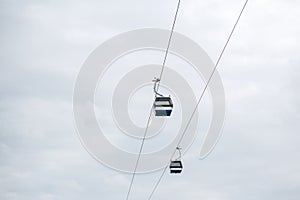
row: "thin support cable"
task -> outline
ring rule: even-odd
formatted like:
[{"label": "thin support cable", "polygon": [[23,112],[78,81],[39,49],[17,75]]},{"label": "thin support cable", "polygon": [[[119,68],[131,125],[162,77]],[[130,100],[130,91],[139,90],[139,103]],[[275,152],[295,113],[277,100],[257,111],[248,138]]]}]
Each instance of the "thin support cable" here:
[{"label": "thin support cable", "polygon": [[[147,122],[146,128],[144,134],[141,144],[137,160],[135,166],[134,170],[129,187],[126,197],[126,200],[128,200],[131,192],[134,180],[140,159],[145,140],[149,126],[152,114],[152,112],[153,106],[152,104]],[[178,2],[174,19],[171,30],[170,36],[169,38],[167,47],[162,67],[159,78],[158,80],[156,89],[157,93],[155,93],[155,97],[157,96],[159,87],[160,81],[162,77],[169,50],[170,45],[175,26],[179,8],[180,4],[180,0],[178,0]],[[154,104],[155,100],[154,98],[153,104]]]},{"label": "thin support cable", "polygon": [[164,70],[168,55],[170,46],[171,44],[171,42],[174,30],[177,18],[179,9],[180,7],[181,0],[178,0],[177,6],[173,22],[170,34],[168,41],[167,47],[166,49],[164,58],[162,66],[161,71],[159,78],[159,81],[157,85],[157,92],[158,90],[160,85],[160,81],[162,78],[162,77]]},{"label": "thin support cable", "polygon": [[152,191],[149,197],[148,196],[148,200],[150,200],[154,194],[154,192],[155,192],[163,177],[166,172],[166,171],[168,167],[169,166],[166,166],[163,171],[159,178]]},{"label": "thin support cable", "polygon": [[[228,44],[230,40],[239,21],[248,3],[248,0],[246,0],[239,15],[227,40],[218,58],[214,68],[202,92],[194,110],[193,111],[190,118],[178,143],[177,147],[179,146],[186,133],[187,129],[189,126],[196,111],[198,107],[211,80],[216,70]],[[168,166],[166,166],[163,171],[157,182],[154,187],[148,199],[149,200],[151,199],[158,186],[162,179],[165,173]],[[176,149],[170,158],[172,159],[176,151]]]},{"label": "thin support cable", "polygon": [[136,173],[141,155],[142,151],[145,141],[146,136],[149,126],[152,114],[152,110],[153,106],[152,105],[150,112],[147,122],[146,128],[144,134],[141,145],[139,151],[138,157],[135,165],[134,172],[132,176],[129,188],[127,193],[126,200],[128,200],[130,195],[130,194],[133,184]]}]

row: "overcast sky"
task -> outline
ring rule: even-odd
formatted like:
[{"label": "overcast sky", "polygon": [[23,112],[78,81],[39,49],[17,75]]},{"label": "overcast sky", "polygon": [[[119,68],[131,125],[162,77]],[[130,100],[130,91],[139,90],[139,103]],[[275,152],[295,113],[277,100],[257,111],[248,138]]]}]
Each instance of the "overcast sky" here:
[{"label": "overcast sky", "polygon": [[[100,44],[113,36],[123,32],[146,27],[170,29],[176,5],[176,0],[153,0],[149,1],[133,0],[64,1],[52,0],[47,1],[27,0],[0,0],[0,18],[1,22],[0,35],[1,46],[0,89],[0,200],[95,200],[103,199],[116,200],[125,199],[131,176],[109,169],[93,159],[82,146],[75,132],[72,109],[72,98],[73,86],[81,66],[89,54]],[[158,199],[259,200],[300,200],[300,122],[300,78],[300,40],[300,0],[250,0],[248,5],[218,69],[223,81],[226,97],[226,119],[221,138],[213,152],[204,160],[198,160],[199,146],[202,141],[197,140],[186,155],[184,173],[178,177],[166,174],[153,198]],[[212,0],[208,1],[192,0],[183,0],[175,30],[189,37],[203,47],[214,62],[218,56],[244,2],[243,0]],[[137,176],[130,199],[146,199],[161,172]]]}]

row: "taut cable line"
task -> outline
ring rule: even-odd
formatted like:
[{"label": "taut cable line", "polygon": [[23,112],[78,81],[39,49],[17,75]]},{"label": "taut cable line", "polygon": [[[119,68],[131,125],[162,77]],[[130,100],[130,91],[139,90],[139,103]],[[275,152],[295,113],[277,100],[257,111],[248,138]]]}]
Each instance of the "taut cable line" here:
[{"label": "taut cable line", "polygon": [[[145,130],[140,147],[138,156],[134,169],[130,183],[126,198],[126,200],[128,200],[130,195],[135,177],[138,166],[140,159],[143,147],[144,147],[145,140],[148,130],[152,114],[153,107],[155,100],[154,100],[151,108],[150,111]],[[158,91],[164,70],[167,58],[168,55],[171,42],[175,26],[180,5],[181,0],[178,0],[175,15],[172,26],[170,34],[168,41],[167,47],[165,53],[163,62],[161,70],[158,81],[156,87],[155,85],[157,93],[155,93],[155,98],[157,95]]]},{"label": "taut cable line", "polygon": [[[248,0],[246,0],[242,8],[236,21],[222,50],[213,69],[209,78],[204,88],[196,105],[195,108],[192,113],[185,128],[179,141],[177,147],[179,146],[185,135],[187,130],[198,107],[211,80],[216,70],[225,51],[232,36],[241,17],[248,3]],[[164,169],[161,175],[155,185],[149,196],[148,200],[150,200],[158,187],[168,167],[168,164]],[[174,152],[172,155],[170,160],[172,159],[176,151],[176,148]]]}]

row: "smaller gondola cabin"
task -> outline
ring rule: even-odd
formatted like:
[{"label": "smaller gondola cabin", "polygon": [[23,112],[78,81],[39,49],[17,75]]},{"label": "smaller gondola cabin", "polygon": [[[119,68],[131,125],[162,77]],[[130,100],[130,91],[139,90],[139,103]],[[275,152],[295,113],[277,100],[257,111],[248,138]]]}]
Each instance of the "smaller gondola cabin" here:
[{"label": "smaller gondola cabin", "polygon": [[173,174],[181,173],[183,168],[182,162],[178,160],[174,160],[176,161],[171,161],[170,166],[170,172],[171,174],[175,173]]}]

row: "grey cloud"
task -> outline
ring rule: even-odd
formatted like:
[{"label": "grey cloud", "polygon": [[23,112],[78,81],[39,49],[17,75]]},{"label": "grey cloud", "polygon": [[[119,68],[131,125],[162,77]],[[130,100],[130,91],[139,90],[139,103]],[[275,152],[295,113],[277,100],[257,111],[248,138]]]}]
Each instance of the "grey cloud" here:
[{"label": "grey cloud", "polygon": [[[99,44],[112,36],[128,30],[147,27],[169,28],[176,1],[114,1],[1,1],[0,19],[1,23],[0,98],[0,199],[9,200],[112,199],[121,199],[125,197],[131,176],[127,174],[121,174],[105,167],[93,160],[80,144],[74,129],[71,103],[72,99],[73,84],[80,66],[91,51]],[[300,183],[299,164],[299,84],[299,10],[300,3],[294,0],[265,1],[251,1],[224,56],[219,69],[224,82],[227,99],[227,115],[222,137],[211,155],[206,160],[198,160],[197,155],[201,141],[197,140],[184,158],[184,173],[180,176],[171,176],[166,174],[153,199],[216,199],[220,200],[249,199],[281,199],[298,200]],[[217,0],[205,2],[195,1],[182,1],[182,8],[176,30],[192,38],[205,48],[214,61],[217,57],[228,35],[234,20],[243,2],[238,0],[226,1]],[[158,173],[139,175],[135,182],[132,199],[144,199],[149,193],[159,175]]]}]

